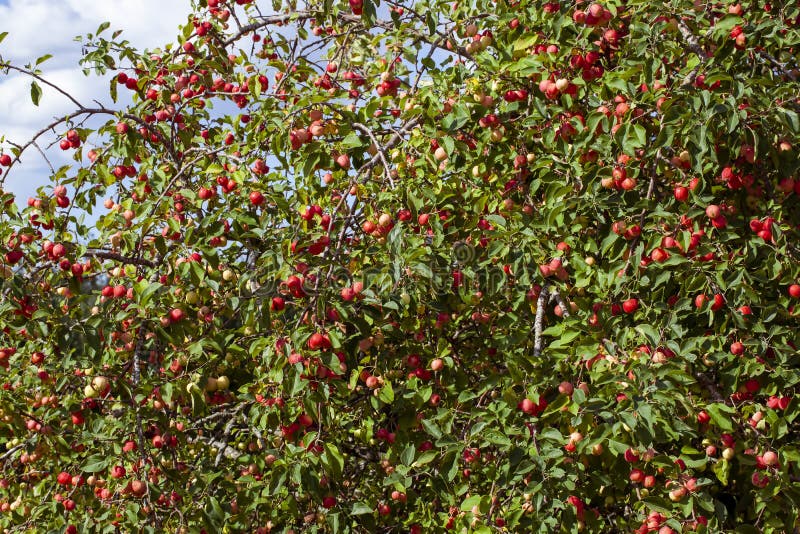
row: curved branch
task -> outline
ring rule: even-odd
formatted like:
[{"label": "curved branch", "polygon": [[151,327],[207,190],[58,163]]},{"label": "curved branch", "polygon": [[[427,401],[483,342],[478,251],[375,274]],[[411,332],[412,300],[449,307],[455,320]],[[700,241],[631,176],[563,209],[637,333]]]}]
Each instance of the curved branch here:
[{"label": "curved branch", "polygon": [[[43,128],[38,131],[25,143],[21,145],[17,145],[18,149],[18,153],[9,165],[5,173],[0,179],[0,184],[2,186],[11,169],[21,158],[26,149],[34,145],[40,137],[60,124],[67,122],[82,115],[118,115],[117,111],[103,107],[99,108],[89,108],[81,107],[81,108],[53,121]],[[145,128],[156,136],[165,143],[166,148],[172,158],[175,159],[175,155],[173,147],[171,146],[160,132],[154,129],[142,119],[134,115],[125,112],[122,117],[133,121]]]},{"label": "curved branch", "polygon": [[145,259],[125,256],[117,253],[101,250],[90,250],[83,255],[85,256],[117,261],[126,264],[139,265],[153,268],[157,265],[153,262]]},{"label": "curved branch", "polygon": [[387,174],[387,177],[392,187],[394,187],[394,183],[391,177],[391,171],[386,157],[384,148],[377,140],[370,129],[362,123],[353,123],[352,126],[356,129],[366,134],[376,147],[377,153],[382,163]]},{"label": "curved branch", "polygon": [[13,70],[31,77],[44,84],[54,89],[70,100],[80,109],[84,109],[84,106],[71,95],[53,83],[48,81],[33,71],[26,69],[7,63],[0,64],[0,68],[4,68],[9,70]]}]

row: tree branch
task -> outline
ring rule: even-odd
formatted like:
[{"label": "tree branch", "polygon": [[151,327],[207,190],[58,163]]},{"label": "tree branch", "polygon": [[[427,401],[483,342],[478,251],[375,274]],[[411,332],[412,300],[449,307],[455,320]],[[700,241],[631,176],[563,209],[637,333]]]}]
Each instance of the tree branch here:
[{"label": "tree branch", "polygon": [[558,290],[551,290],[551,300],[555,300],[555,301],[560,308],[563,316],[568,318],[570,315],[569,310],[564,301]]},{"label": "tree branch", "polygon": [[128,264],[144,266],[152,268],[156,267],[155,263],[149,260],[138,258],[124,256],[120,254],[107,251],[97,250],[90,250],[85,253],[84,256],[93,257],[103,259],[118,261],[124,264]]},{"label": "tree branch", "polygon": [[383,146],[379,143],[369,128],[363,124],[359,123],[353,123],[352,126],[366,134],[371,140],[376,147],[377,155],[382,163],[387,174],[387,177],[392,187],[394,187],[394,183],[391,177],[391,170],[388,163]]},{"label": "tree branch", "polygon": [[760,56],[768,61],[777,69],[783,74],[788,77],[793,81],[796,81],[798,78],[797,74],[793,71],[787,69],[785,65],[780,63],[778,60],[762,49],[759,53]]},{"label": "tree branch", "polygon": [[534,357],[540,357],[542,350],[542,336],[545,308],[545,304],[548,294],[549,285],[545,284],[542,288],[538,297],[534,326]]},{"label": "tree branch", "polygon": [[84,106],[71,95],[64,90],[35,73],[34,71],[12,65],[8,63],[0,64],[0,68],[3,68],[16,71],[29,76],[46,85],[54,89],[74,103],[79,109],[84,109]]}]

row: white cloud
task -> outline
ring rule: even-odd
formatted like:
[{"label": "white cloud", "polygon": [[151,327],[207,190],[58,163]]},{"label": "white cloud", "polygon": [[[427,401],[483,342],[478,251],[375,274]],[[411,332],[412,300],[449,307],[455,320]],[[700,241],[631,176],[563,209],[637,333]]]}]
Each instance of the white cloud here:
[{"label": "white cloud", "polygon": [[[81,54],[81,44],[73,40],[75,36],[95,32],[100,24],[107,21],[112,24],[107,33],[110,38],[111,30],[122,29],[121,39],[127,39],[136,49],[156,48],[173,41],[178,33],[178,26],[186,22],[191,9],[189,0],[115,0],[111,1],[83,0],[8,0],[0,5],[0,18],[3,22],[2,31],[8,31],[8,36],[0,45],[0,57],[19,65],[35,61],[38,57],[51,53],[53,57],[41,66],[45,78],[65,89],[84,105],[90,106],[95,98],[109,105],[108,80],[92,75],[85,77],[78,65]],[[30,78],[11,73],[0,78],[0,135],[19,144],[57,117],[76,109],[74,105],[56,91],[43,86],[43,98],[38,108],[30,100]],[[22,202],[47,180],[47,165],[33,150],[26,155],[23,164],[15,167],[6,181],[4,189],[14,192]],[[49,153],[60,165],[67,161],[57,148]],[[56,138],[51,136],[41,144],[45,146]]]},{"label": "white cloud", "polygon": [[51,0],[10,0],[8,5],[0,5],[0,18],[10,33],[3,45],[3,56],[16,60],[31,60],[47,53],[55,55],[52,61],[67,61],[65,52],[73,52],[76,58],[80,50],[79,44],[73,41],[75,36],[95,32],[102,22],[109,21],[112,29],[124,29],[122,36],[136,46],[142,48],[152,48],[173,40],[178,24],[185,22],[190,10],[189,0],[119,0],[100,2],[93,0],[64,0],[56,3]]}]

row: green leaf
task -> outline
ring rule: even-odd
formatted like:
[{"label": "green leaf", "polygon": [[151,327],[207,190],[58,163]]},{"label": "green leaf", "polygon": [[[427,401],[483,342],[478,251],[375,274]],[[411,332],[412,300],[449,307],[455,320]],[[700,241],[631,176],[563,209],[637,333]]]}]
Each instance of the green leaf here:
[{"label": "green leaf", "polygon": [[442,120],[442,128],[450,133],[454,133],[464,126],[470,120],[470,116],[465,106],[457,106],[453,111],[445,116]]},{"label": "green leaf", "polygon": [[432,10],[428,10],[426,14],[426,25],[430,35],[432,36],[436,34],[436,19],[433,14]]},{"label": "green leaf", "polygon": [[351,515],[369,515],[374,512],[374,508],[365,503],[361,502],[356,502],[352,507],[350,511]]},{"label": "green leaf", "polygon": [[421,423],[425,431],[430,435],[437,439],[442,438],[442,432],[436,424],[428,419],[423,419]]},{"label": "green leaf", "polygon": [[103,471],[108,468],[109,463],[110,459],[106,457],[93,456],[89,458],[83,468],[84,472],[92,473],[99,472]]},{"label": "green leaf", "polygon": [[42,89],[36,81],[32,81],[31,84],[30,93],[31,99],[34,105],[38,106],[42,95]]},{"label": "green leaf", "polygon": [[152,297],[162,286],[159,282],[151,282],[147,280],[142,280],[134,286],[134,293],[137,297],[137,301],[142,307],[146,307],[149,303]]},{"label": "green leaf", "polygon": [[462,502],[460,507],[461,511],[470,511],[474,507],[480,505],[482,498],[480,495],[473,495]]},{"label": "green leaf", "polygon": [[798,115],[795,111],[787,109],[781,108],[779,117],[784,124],[795,134],[800,133],[800,119]]},{"label": "green leaf", "polygon": [[713,423],[721,429],[729,432],[734,430],[733,422],[731,421],[732,417],[736,415],[736,410],[726,405],[719,403],[714,403],[706,406],[706,410],[710,416]]},{"label": "green leaf", "polygon": [[355,132],[351,132],[342,140],[341,145],[345,148],[353,148],[360,147],[364,145],[363,141],[359,135]]},{"label": "green leaf", "polygon": [[377,9],[376,9],[379,4],[379,0],[362,0],[362,18],[367,28],[369,28],[374,25],[377,18]]},{"label": "green leaf", "polygon": [[333,476],[337,478],[341,477],[344,467],[344,458],[336,446],[332,443],[326,442],[324,446],[323,462],[330,471]]},{"label": "green leaf", "polygon": [[439,453],[434,451],[426,451],[417,458],[412,465],[412,467],[420,467],[429,463],[438,457]]},{"label": "green leaf", "polygon": [[718,479],[723,485],[723,486],[727,486],[731,468],[731,464],[725,459],[720,459],[713,467],[713,471]]},{"label": "green leaf", "polygon": [[391,384],[387,380],[380,389],[380,394],[379,392],[378,398],[383,402],[387,404],[391,404],[394,400],[394,392]]}]

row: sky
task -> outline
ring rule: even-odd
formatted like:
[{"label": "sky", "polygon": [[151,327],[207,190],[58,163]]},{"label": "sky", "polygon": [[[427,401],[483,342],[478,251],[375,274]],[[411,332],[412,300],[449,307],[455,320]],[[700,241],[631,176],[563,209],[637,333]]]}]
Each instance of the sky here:
[{"label": "sky", "polygon": [[[9,32],[0,46],[0,58],[21,66],[47,54],[54,56],[40,66],[44,77],[61,86],[85,105],[90,105],[95,98],[107,105],[112,106],[108,93],[108,81],[112,73],[102,78],[95,75],[84,76],[78,64],[81,54],[81,47],[74,37],[96,32],[99,25],[106,21],[111,23],[108,35],[114,30],[124,30],[119,39],[127,39],[136,49],[156,48],[174,40],[179,26],[186,21],[190,11],[190,0],[0,0],[0,32]],[[65,115],[76,108],[66,98],[51,89],[43,87],[43,94],[39,107],[33,106],[30,97],[30,78],[12,74],[0,74],[0,136],[17,143],[25,142],[37,131],[57,117]],[[3,188],[16,194],[21,204],[40,187],[48,182],[49,166],[34,149],[25,153],[22,164],[14,167]],[[70,161],[56,147],[48,153],[57,167]]]}]

